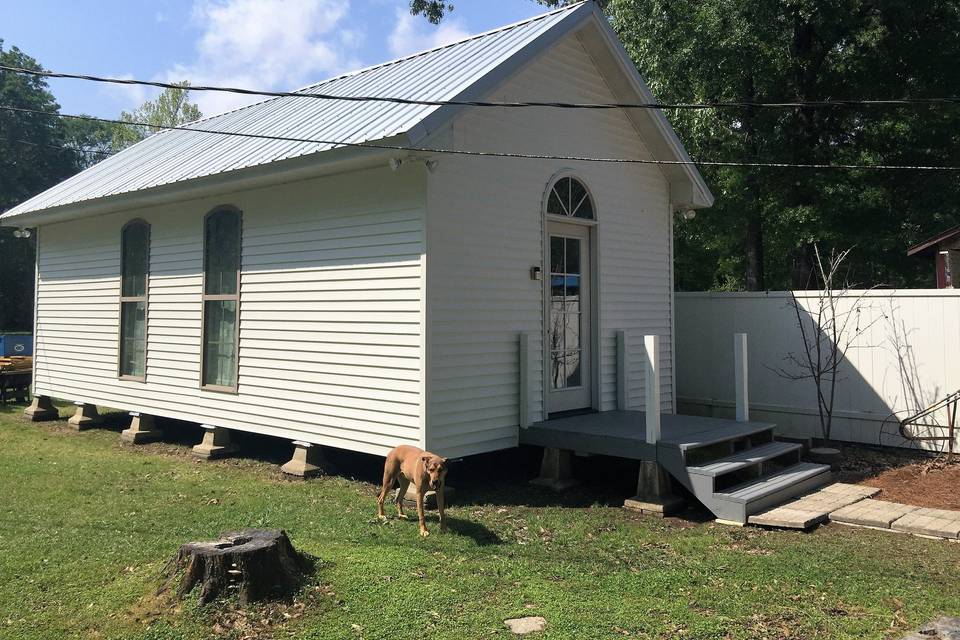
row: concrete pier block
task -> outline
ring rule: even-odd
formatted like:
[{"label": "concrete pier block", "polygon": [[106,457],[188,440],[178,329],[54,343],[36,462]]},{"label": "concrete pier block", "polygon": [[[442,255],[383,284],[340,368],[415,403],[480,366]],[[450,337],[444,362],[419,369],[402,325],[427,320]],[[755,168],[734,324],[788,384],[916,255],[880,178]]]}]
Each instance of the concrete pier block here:
[{"label": "concrete pier block", "polygon": [[59,418],[59,413],[56,407],[53,405],[52,400],[49,396],[35,395],[30,405],[24,411],[24,415],[32,421],[36,422],[55,419]]},{"label": "concrete pier block", "polygon": [[624,507],[628,509],[638,511],[645,515],[664,517],[676,513],[684,503],[683,499],[672,492],[672,481],[668,473],[659,463],[652,461],[641,461],[638,479],[637,495],[624,501]]},{"label": "concrete pier block", "polygon": [[301,441],[293,441],[294,449],[292,458],[280,468],[282,472],[289,475],[305,479],[323,474],[326,465],[321,446]]},{"label": "concrete pier block", "polygon": [[121,440],[131,444],[141,444],[158,440],[163,437],[162,431],[155,426],[154,419],[152,415],[141,414],[136,412],[131,412],[131,423],[129,428],[121,432]]},{"label": "concrete pier block", "polygon": [[97,410],[96,405],[82,402],[75,402],[76,408],[74,415],[68,421],[69,426],[79,431],[95,426],[100,424],[102,420]]},{"label": "concrete pier block", "polygon": [[192,455],[200,459],[209,460],[226,457],[236,453],[238,447],[231,442],[229,430],[225,428],[208,425],[200,425],[204,430],[202,442],[192,448]]},{"label": "concrete pier block", "polygon": [[565,491],[579,484],[572,476],[572,452],[568,450],[555,448],[545,448],[539,477],[530,481],[531,484],[547,488],[558,493]]}]

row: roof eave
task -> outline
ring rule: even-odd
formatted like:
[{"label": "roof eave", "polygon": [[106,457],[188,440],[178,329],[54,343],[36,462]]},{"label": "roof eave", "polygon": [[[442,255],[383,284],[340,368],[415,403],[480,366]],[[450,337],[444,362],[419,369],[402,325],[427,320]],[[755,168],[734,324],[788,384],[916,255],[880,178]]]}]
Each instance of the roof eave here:
[{"label": "roof eave", "polygon": [[[135,191],[107,196],[44,209],[12,214],[8,212],[0,215],[0,226],[15,227],[32,227],[132,209],[206,197],[228,192],[268,186],[353,170],[383,162],[395,153],[388,149],[366,149],[358,147],[341,147],[335,149],[241,169]],[[376,142],[390,146],[398,141],[396,137]]]}]

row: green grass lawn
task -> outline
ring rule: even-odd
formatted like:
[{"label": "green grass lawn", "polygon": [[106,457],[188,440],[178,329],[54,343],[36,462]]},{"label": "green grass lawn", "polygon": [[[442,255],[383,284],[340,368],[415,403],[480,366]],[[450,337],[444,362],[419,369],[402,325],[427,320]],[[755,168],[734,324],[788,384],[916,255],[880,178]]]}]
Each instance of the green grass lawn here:
[{"label": "green grass lawn", "polygon": [[[199,439],[197,430],[170,428],[171,442],[137,447],[121,445],[115,427],[73,433],[60,422],[31,424],[20,418],[21,406],[0,410],[0,638],[257,638],[512,638],[501,621],[512,616],[543,615],[550,625],[542,638],[893,638],[939,614],[960,614],[960,545],[834,525],[807,534],[638,517],[616,506],[628,477],[611,492],[609,477],[560,499],[522,483],[535,452],[499,454],[453,467],[449,482],[459,489],[448,534],[440,534],[434,516],[431,537],[420,539],[415,521],[375,521],[377,458],[351,455],[336,458],[341,474],[304,483],[281,479],[276,464],[290,448],[264,438],[242,439],[245,454],[258,456],[210,463],[191,460],[186,444]],[[285,528],[297,548],[317,558],[316,571],[302,591],[285,603],[241,609],[232,601],[200,608],[193,599],[176,604],[154,596],[164,565],[182,542],[214,538],[219,532],[248,526]],[[581,461],[583,472],[595,478],[617,466],[608,461]]]}]

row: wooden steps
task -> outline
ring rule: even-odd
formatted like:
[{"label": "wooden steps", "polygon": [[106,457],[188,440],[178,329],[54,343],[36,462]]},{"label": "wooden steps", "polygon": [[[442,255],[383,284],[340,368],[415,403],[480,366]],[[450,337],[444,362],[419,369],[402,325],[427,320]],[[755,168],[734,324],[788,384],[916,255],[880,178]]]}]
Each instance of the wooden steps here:
[{"label": "wooden steps", "polygon": [[802,447],[795,443],[781,442],[774,440],[773,425],[758,423],[731,423],[722,427],[662,441],[658,444],[658,461],[720,520],[746,524],[750,516],[773,507],[828,483],[832,477],[829,466],[800,461]]}]

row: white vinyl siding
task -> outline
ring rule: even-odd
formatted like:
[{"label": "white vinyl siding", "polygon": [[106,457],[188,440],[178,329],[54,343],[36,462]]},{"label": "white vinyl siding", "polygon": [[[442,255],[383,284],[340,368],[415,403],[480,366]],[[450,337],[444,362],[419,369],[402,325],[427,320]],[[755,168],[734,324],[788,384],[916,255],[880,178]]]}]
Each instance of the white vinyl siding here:
[{"label": "white vinyl siding", "polygon": [[[386,166],[278,186],[46,226],[40,239],[35,393],[378,454],[401,443],[421,444],[422,364],[421,305],[424,199],[423,169],[412,165],[394,174]],[[236,394],[200,390],[202,253],[204,214],[226,203],[244,211],[240,314],[239,388]],[[151,223],[150,286],[146,383],[117,380],[120,248],[120,227],[135,216]]]},{"label": "white vinyl siding", "polygon": [[[544,193],[552,175],[568,169],[587,185],[594,197],[598,222],[599,282],[600,410],[610,410],[616,407],[615,330],[627,331],[629,367],[629,408],[643,409],[643,334],[655,333],[661,337],[663,409],[672,410],[671,262],[669,184],[659,168],[652,165],[623,165],[516,159],[440,156],[436,170],[428,176],[427,237],[429,259],[427,269],[430,392],[426,431],[428,448],[443,455],[467,455],[516,445],[518,436],[519,408],[518,333],[532,333],[533,362],[531,420],[542,420],[542,282],[529,279],[530,267],[542,265],[542,210]],[[447,130],[438,132],[435,144],[477,150],[632,158],[650,158],[633,124],[619,111],[605,111],[487,108],[464,112]],[[529,64],[489,96],[492,100],[559,100],[577,102],[609,102],[615,100],[592,60],[575,35],[567,37]]]}]

